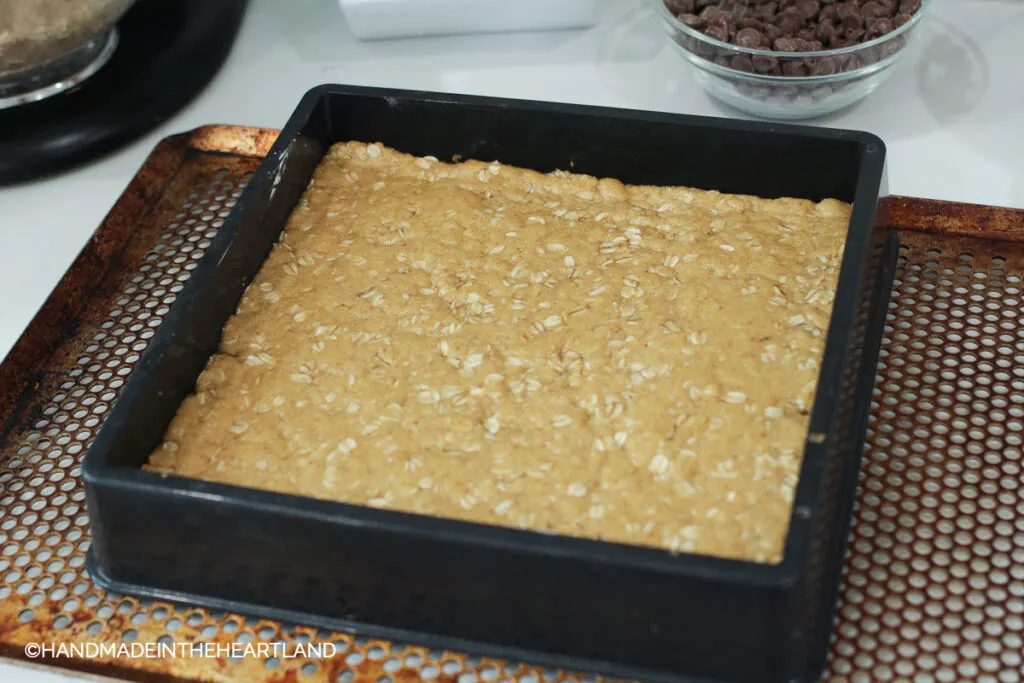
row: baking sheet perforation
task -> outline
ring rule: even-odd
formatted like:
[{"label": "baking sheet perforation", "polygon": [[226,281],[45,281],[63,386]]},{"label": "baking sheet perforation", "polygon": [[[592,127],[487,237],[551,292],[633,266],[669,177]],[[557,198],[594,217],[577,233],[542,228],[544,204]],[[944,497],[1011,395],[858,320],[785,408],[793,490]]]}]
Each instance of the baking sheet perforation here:
[{"label": "baking sheet perforation", "polygon": [[[827,681],[1024,681],[1024,457],[1024,325],[1020,325],[1024,250],[1016,244],[905,233],[882,348]],[[3,444],[0,488],[0,651],[14,655],[28,642],[284,643],[287,652],[309,642],[333,642],[339,654],[329,662],[286,658],[127,660],[109,662],[113,671],[134,668],[187,680],[209,680],[227,675],[240,680],[361,681],[440,680],[461,681],[596,681],[600,678],[329,632],[254,618],[104,593],[91,583],[83,565],[90,538],[80,473],[80,459],[151,337],[245,185],[242,169],[207,167],[196,174],[195,183],[126,274],[103,316],[85,322],[64,348],[76,351],[66,366],[51,368],[55,381],[40,398],[36,420]],[[82,667],[84,663],[64,661],[60,665]]]}]

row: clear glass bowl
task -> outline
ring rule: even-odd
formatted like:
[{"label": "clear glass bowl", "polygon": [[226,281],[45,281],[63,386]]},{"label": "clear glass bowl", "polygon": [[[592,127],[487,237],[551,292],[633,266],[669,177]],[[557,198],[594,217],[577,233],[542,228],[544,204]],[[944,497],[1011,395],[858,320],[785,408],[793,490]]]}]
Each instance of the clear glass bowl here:
[{"label": "clear glass bowl", "polygon": [[0,108],[31,102],[71,87],[98,70],[111,55],[116,45],[115,25],[136,0],[0,0]]},{"label": "clear glass bowl", "polygon": [[[780,120],[808,119],[833,113],[854,104],[874,91],[889,75],[915,34],[930,5],[930,0],[921,0],[921,7],[904,25],[889,33],[862,44],[831,50],[800,52],[784,52],[746,48],[720,41],[684,24],[671,13],[662,0],[651,0],[667,33],[689,62],[696,67],[697,80],[711,96],[732,107],[756,117]],[[765,72],[775,71],[777,67],[794,75],[771,75]]]}]

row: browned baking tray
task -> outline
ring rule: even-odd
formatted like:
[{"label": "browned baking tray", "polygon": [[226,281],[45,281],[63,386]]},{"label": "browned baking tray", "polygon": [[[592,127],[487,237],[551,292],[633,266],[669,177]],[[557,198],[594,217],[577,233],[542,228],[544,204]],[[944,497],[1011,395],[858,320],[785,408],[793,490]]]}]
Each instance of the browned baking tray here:
[{"label": "browned baking tray", "polygon": [[[25,644],[214,643],[276,643],[271,657],[220,657],[130,658],[85,651],[35,661],[132,680],[343,681],[424,680],[583,680],[589,677],[379,641],[364,641],[348,635],[104,593],[93,585],[83,569],[89,534],[78,462],[154,329],[276,135],[276,131],[214,125],[164,140],[155,150],[0,367],[0,641],[0,655],[26,660]],[[1024,641],[1024,345],[1024,211],[896,197],[889,202],[892,224],[901,228],[901,255],[882,352],[828,681],[1022,681]],[[339,654],[328,661],[289,656],[310,640],[334,643]]]}]

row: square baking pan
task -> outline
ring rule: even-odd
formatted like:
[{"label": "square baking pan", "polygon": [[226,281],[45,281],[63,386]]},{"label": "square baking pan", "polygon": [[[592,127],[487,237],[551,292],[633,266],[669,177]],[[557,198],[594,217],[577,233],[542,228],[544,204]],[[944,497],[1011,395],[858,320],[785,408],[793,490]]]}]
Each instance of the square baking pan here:
[{"label": "square baking pan", "polygon": [[[824,666],[897,245],[886,221],[884,144],[874,136],[855,132],[570,105],[343,86],[322,86],[307,93],[165,318],[85,457],[83,472],[93,536],[88,567],[96,584],[116,592],[177,601],[374,636],[629,678],[749,683],[816,680]],[[274,245],[330,144],[344,140],[376,141],[413,155],[496,161],[546,172],[562,168],[634,184],[677,185],[770,197],[829,198],[854,203],[782,561],[769,565],[473,524],[156,474],[141,469],[220,341],[221,330]]]}]

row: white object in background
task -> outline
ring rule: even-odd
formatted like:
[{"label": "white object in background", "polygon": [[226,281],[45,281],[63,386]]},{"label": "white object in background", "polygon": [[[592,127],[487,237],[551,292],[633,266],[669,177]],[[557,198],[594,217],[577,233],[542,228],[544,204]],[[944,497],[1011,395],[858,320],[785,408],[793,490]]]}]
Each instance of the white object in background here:
[{"label": "white object in background", "polygon": [[339,0],[343,12],[354,35],[361,40],[481,33],[589,28],[598,22],[598,3],[602,0]]}]

